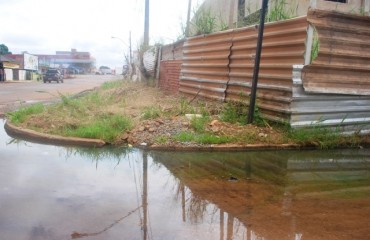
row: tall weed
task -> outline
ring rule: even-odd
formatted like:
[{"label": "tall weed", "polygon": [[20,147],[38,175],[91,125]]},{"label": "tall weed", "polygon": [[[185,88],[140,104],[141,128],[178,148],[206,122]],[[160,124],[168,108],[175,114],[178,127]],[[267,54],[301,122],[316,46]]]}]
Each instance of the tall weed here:
[{"label": "tall weed", "polygon": [[270,8],[266,16],[265,21],[267,22],[271,22],[289,19],[292,18],[297,15],[296,11],[297,13],[298,3],[295,9],[291,7],[289,9],[289,2],[288,4],[286,0],[272,0],[274,1],[270,1]]}]

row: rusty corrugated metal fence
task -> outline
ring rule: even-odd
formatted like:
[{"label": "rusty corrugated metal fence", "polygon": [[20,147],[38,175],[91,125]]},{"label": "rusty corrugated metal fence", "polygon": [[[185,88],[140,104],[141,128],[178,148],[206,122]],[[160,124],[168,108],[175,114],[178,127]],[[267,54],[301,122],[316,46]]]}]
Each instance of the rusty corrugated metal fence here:
[{"label": "rusty corrugated metal fence", "polygon": [[310,10],[307,15],[309,23],[314,27],[317,32],[318,39],[316,41],[318,45],[319,49],[317,58],[311,64],[304,67],[302,78],[305,91],[319,93],[351,94],[360,95],[366,95],[370,96],[370,17],[319,10]]},{"label": "rusty corrugated metal fence", "polygon": [[[183,63],[180,78],[180,92],[191,95],[224,101],[244,101],[248,104],[247,97],[250,93],[253,74],[254,60],[258,31],[256,26],[235,29],[218,33],[190,38],[184,44],[184,52]],[[257,96],[257,104],[262,116],[272,120],[284,121],[289,119],[289,110],[292,97],[292,64],[303,64],[307,31],[307,21],[305,16],[294,19],[266,24],[265,29]]]},{"label": "rusty corrugated metal fence", "polygon": [[[339,13],[321,10],[309,10],[308,17],[301,17],[284,21],[266,24],[262,52],[257,95],[257,106],[262,116],[271,120],[289,122],[292,127],[322,126],[333,127],[344,133],[370,133],[370,17]],[[180,92],[195,97],[201,97],[222,101],[241,101],[248,105],[253,74],[255,49],[257,40],[257,27],[254,26],[190,38],[184,43],[183,60],[180,77]],[[313,49],[319,44],[316,59],[310,64],[304,65],[311,53],[305,53],[306,49],[312,49],[305,44],[310,42],[309,22],[318,33],[313,42]]]}]

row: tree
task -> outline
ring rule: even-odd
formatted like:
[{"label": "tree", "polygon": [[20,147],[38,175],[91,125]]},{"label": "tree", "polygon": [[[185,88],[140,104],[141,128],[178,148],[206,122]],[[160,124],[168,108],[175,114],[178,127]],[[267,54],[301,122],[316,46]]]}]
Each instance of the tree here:
[{"label": "tree", "polygon": [[11,54],[13,53],[9,52],[9,50],[7,46],[3,44],[0,44],[0,55]]}]

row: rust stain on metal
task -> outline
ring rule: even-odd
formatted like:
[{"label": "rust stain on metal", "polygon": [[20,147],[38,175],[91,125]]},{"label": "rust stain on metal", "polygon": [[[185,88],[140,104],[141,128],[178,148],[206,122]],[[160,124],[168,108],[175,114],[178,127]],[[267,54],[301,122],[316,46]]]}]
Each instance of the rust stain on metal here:
[{"label": "rust stain on metal", "polygon": [[308,13],[308,21],[316,30],[318,34],[319,49],[317,58],[309,65],[304,67],[302,76],[304,89],[308,92],[319,93],[351,94],[356,95],[370,95],[370,17],[332,12],[320,10],[310,10]]}]

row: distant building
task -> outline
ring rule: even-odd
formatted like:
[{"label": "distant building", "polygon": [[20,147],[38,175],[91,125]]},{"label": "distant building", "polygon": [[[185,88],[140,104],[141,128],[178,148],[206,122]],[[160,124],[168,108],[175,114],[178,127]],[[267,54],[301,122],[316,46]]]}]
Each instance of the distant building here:
[{"label": "distant building", "polygon": [[[23,64],[22,63],[22,68],[20,63],[12,58],[6,56],[0,55],[0,81],[25,80],[29,80],[33,79],[33,77],[32,70],[27,70],[23,68]],[[34,56],[30,55],[31,59],[32,58]],[[27,58],[29,56],[26,56],[26,60]]]},{"label": "distant building", "polygon": [[[43,70],[49,68],[59,68],[70,69],[76,72],[73,73],[91,73],[95,68],[95,64],[96,60],[91,55],[89,52],[79,52],[75,49],[71,49],[71,51],[56,51],[55,55],[34,54],[38,59],[38,70]],[[5,56],[12,59],[20,64],[20,68],[24,68],[26,52],[25,54],[9,54]]]}]

